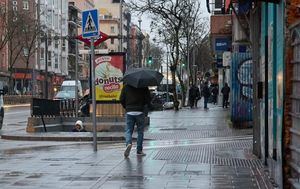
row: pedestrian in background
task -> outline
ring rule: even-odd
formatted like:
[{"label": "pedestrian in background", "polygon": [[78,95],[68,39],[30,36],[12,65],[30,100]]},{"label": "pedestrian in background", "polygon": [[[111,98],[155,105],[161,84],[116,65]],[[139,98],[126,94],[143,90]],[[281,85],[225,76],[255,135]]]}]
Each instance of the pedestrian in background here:
[{"label": "pedestrian in background", "polygon": [[207,106],[210,95],[210,91],[208,86],[208,82],[206,81],[204,84],[202,92],[204,99],[204,109],[209,109]]},{"label": "pedestrian in background", "polygon": [[144,111],[146,106],[150,107],[151,98],[150,97],[150,92],[148,88],[149,87],[141,88],[135,88],[129,85],[125,85],[122,90],[120,98],[121,103],[123,107],[126,111],[126,126],[125,130],[126,148],[124,152],[124,156],[126,159],[129,155],[132,147],[132,135],[134,130],[134,126],[137,125],[137,131],[138,135],[137,140],[137,155],[141,156],[145,156],[146,155],[143,151],[144,128],[145,124],[145,116]]},{"label": "pedestrian in background", "polygon": [[216,84],[212,89],[211,94],[212,92],[212,102],[213,104],[217,104],[217,101],[218,91],[219,93],[218,88]]},{"label": "pedestrian in background", "polygon": [[195,84],[196,95],[195,102],[195,106],[197,109],[198,102],[201,98],[200,90],[199,87],[198,88]]},{"label": "pedestrian in background", "polygon": [[229,95],[230,91],[230,88],[226,82],[224,86],[221,90],[222,95],[223,93],[223,108],[227,108],[228,104]]},{"label": "pedestrian in background", "polygon": [[196,96],[196,90],[194,85],[191,85],[189,91],[189,100],[190,108],[193,108],[195,104]]}]

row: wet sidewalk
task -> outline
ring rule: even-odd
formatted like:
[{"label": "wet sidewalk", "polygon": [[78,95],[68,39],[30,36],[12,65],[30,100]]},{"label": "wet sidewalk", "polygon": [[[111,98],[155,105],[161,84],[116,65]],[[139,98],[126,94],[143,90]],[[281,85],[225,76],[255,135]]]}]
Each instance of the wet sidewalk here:
[{"label": "wet sidewalk", "polygon": [[261,173],[262,163],[252,153],[252,129],[233,129],[228,125],[229,121],[228,112],[219,107],[212,107],[207,112],[203,108],[195,109],[183,109],[178,112],[171,111],[154,112],[150,114],[151,121],[148,129],[145,133],[146,140],[144,144],[145,157],[136,156],[135,143],[129,158],[123,158],[124,143],[105,144],[101,140],[98,144],[98,152],[93,153],[91,143],[76,143],[44,147],[25,148],[11,150],[7,149],[0,151],[0,186],[4,188],[63,188],[82,189],[86,188],[119,189],[140,189],[147,188],[159,189],[164,188],[168,189],[175,188],[221,188],[270,188]]}]

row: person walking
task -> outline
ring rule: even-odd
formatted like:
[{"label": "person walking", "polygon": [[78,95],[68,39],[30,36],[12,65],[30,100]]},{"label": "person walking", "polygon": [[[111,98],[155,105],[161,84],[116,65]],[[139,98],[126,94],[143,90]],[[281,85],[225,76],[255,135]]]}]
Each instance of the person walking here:
[{"label": "person walking", "polygon": [[229,95],[230,91],[230,88],[226,82],[224,86],[221,90],[222,95],[223,93],[223,108],[227,108],[228,104]]},{"label": "person walking", "polygon": [[198,88],[195,84],[196,97],[195,98],[195,106],[197,109],[198,102],[201,98],[201,96],[200,92],[199,87]]},{"label": "person walking", "polygon": [[204,109],[209,109],[207,106],[210,95],[210,91],[208,85],[208,84],[207,80],[204,84],[203,90],[202,91],[204,99]]},{"label": "person walking", "polygon": [[195,87],[196,86],[192,85],[189,90],[189,102],[190,108],[193,108],[195,104],[196,96],[196,92]]},{"label": "person walking", "polygon": [[218,89],[218,88],[219,87],[215,86],[212,88],[211,94],[212,92],[212,100],[213,104],[217,104]]},{"label": "person walking", "polygon": [[130,153],[132,146],[132,135],[134,130],[134,126],[137,125],[137,131],[138,135],[137,140],[137,155],[140,156],[144,156],[146,155],[143,151],[144,127],[145,123],[145,116],[144,111],[146,106],[150,107],[151,100],[150,96],[150,92],[148,88],[149,87],[141,88],[135,88],[129,85],[125,85],[122,90],[121,93],[120,100],[123,107],[126,111],[126,126],[125,130],[126,148],[124,152],[124,157],[127,158],[130,154]]}]

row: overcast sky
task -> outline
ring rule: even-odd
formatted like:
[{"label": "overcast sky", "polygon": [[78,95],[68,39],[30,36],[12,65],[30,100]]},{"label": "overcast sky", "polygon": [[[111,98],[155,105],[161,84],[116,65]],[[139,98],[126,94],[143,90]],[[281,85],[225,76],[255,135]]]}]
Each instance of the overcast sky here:
[{"label": "overcast sky", "polygon": [[[142,30],[147,32],[150,36],[152,40],[154,36],[154,34],[151,34],[151,31],[150,26],[151,20],[147,15],[143,15],[141,18],[142,22],[141,24]],[[207,10],[206,6],[206,2],[203,0],[200,0],[204,2],[201,2],[201,9],[203,13],[202,14],[203,16],[209,18],[210,16],[210,15]],[[132,15],[132,23],[137,25],[139,24],[138,21],[139,20],[138,16],[134,15]]]}]

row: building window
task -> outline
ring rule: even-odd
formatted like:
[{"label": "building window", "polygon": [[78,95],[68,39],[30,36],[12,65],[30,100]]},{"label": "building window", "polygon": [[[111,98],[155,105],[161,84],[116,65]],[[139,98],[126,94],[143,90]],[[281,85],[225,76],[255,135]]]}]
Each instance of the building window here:
[{"label": "building window", "polygon": [[52,56],[51,51],[48,51],[48,66],[49,66],[53,65],[51,63],[51,54]]},{"label": "building window", "polygon": [[111,33],[115,33],[115,27],[113,26],[111,26]]},{"label": "building window", "polygon": [[23,9],[25,10],[29,10],[29,4],[28,0],[23,0]]},{"label": "building window", "polygon": [[13,5],[16,6],[17,6],[17,1],[13,1]]},{"label": "building window", "polygon": [[114,44],[114,38],[111,39],[111,44]]},{"label": "building window", "polygon": [[43,59],[44,59],[45,53],[44,55],[45,51],[44,53],[44,48],[41,48],[40,51],[40,58]]},{"label": "building window", "polygon": [[56,55],[55,58],[55,68],[58,69],[58,55]]},{"label": "building window", "polygon": [[13,6],[13,11],[17,11],[17,6]]}]

